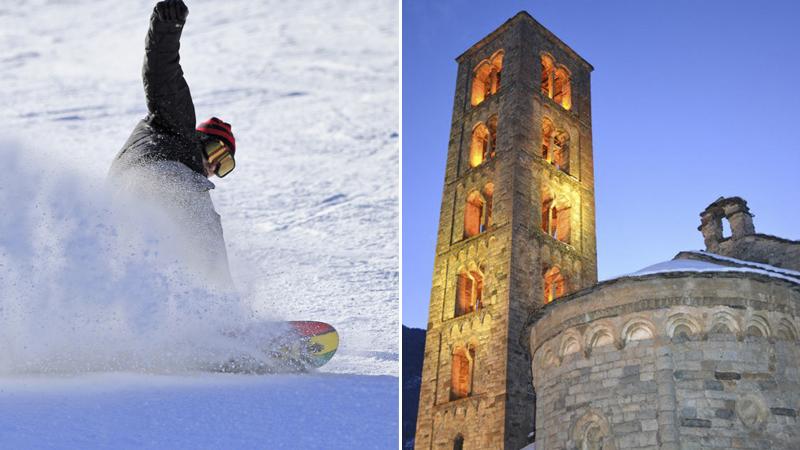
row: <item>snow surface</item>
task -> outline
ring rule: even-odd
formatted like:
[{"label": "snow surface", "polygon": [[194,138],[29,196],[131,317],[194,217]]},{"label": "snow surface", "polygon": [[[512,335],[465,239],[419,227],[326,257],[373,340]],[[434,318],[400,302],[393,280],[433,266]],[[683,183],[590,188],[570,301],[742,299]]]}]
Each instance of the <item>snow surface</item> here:
[{"label": "snow surface", "polygon": [[789,281],[800,284],[800,277],[787,275],[795,271],[781,269],[773,266],[745,261],[702,252],[695,252],[699,254],[721,260],[742,265],[737,267],[716,264],[704,261],[685,259],[675,259],[668,261],[658,263],[644,268],[636,272],[623,276],[628,277],[635,277],[661,273],[678,272],[730,272],[753,273]]},{"label": "snow surface", "polygon": [[0,438],[3,448],[14,449],[93,448],[116,449],[247,449],[373,449],[396,448],[396,419],[384,405],[395,400],[396,377],[319,374],[304,376],[241,377],[220,375],[212,377],[136,376],[125,374],[101,374],[74,378],[32,378],[4,380],[0,404]]},{"label": "snow surface", "polygon": [[791,270],[761,263],[737,259],[700,250],[686,252],[713,259],[751,267],[795,278],[800,279],[800,271]]},{"label": "snow surface", "polygon": [[[395,448],[397,443],[399,307],[398,292],[398,4],[388,0],[278,2],[274,1],[192,1],[182,41],[181,62],[194,98],[199,121],[215,114],[232,124],[237,138],[237,169],[211,193],[223,223],[234,277],[241,292],[240,296],[218,295],[191,283],[176,264],[168,243],[147,231],[153,218],[135,207],[123,211],[112,206],[102,180],[116,153],[146,109],[140,76],[144,37],[154,1],[35,0],[0,4],[0,98],[5,106],[0,112],[0,158],[4,162],[0,185],[0,293],[0,424],[0,448]],[[262,319],[316,319],[333,324],[341,334],[341,349],[330,363],[314,375],[256,377],[203,374],[194,371],[237,346],[219,337],[218,329]]]}]

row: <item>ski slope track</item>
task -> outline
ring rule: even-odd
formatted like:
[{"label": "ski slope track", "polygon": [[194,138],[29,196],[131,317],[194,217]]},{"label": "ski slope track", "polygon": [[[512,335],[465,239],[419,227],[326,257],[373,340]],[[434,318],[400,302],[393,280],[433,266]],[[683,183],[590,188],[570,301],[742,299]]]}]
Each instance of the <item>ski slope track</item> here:
[{"label": "ski slope track", "polygon": [[[232,124],[237,140],[237,168],[228,178],[214,180],[213,201],[222,218],[233,276],[241,293],[235,296],[214,294],[192,284],[177,266],[165,235],[147,231],[158,221],[134,201],[122,210],[114,207],[102,183],[112,160],[146,109],[141,78],[144,39],[154,1],[37,0],[0,3],[0,137],[0,158],[4,161],[0,188],[0,347],[0,448],[396,448],[398,427],[398,227],[399,101],[398,6],[395,1],[187,1],[190,11],[181,42],[181,64],[193,95],[198,122],[214,115]],[[218,335],[220,329],[259,320],[319,320],[335,325],[341,336],[341,348],[329,364],[310,374],[255,376],[207,373],[202,366],[240,347]]]}]

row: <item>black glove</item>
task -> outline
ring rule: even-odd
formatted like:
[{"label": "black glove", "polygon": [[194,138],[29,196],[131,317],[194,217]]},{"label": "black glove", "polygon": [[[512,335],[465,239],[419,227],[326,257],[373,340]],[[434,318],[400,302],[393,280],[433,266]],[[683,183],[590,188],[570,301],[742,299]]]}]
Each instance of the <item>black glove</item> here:
[{"label": "black glove", "polygon": [[182,0],[165,0],[159,2],[155,7],[154,12],[161,21],[168,22],[173,22],[182,24],[185,23],[188,13],[188,9]]}]

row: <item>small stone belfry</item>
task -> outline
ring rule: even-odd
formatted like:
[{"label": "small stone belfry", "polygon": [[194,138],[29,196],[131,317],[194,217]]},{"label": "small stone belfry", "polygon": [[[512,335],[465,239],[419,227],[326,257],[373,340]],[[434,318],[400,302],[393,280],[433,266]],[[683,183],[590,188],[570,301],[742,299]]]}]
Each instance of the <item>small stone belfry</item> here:
[{"label": "small stone belfry", "polygon": [[558,297],[597,283],[593,164],[590,100],[590,65],[526,12],[520,12],[458,57],[458,71],[433,276],[415,449],[518,449],[526,445],[534,428],[535,395],[531,383],[531,365],[527,344],[526,322],[532,312]]}]

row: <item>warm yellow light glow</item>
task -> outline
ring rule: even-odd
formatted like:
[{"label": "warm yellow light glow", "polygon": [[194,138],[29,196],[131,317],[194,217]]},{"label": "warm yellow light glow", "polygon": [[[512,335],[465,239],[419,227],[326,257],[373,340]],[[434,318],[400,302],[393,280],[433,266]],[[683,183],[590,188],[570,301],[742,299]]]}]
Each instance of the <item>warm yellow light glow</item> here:
[{"label": "warm yellow light glow", "polygon": [[487,151],[489,144],[489,131],[485,124],[479,122],[473,129],[470,147],[470,152],[469,161],[471,167],[476,167],[483,163],[487,155]]},{"label": "warm yellow light glow", "polygon": [[483,157],[481,153],[477,152],[471,152],[470,159],[470,166],[472,167],[476,167],[483,163]]},{"label": "warm yellow light glow", "polygon": [[545,304],[549,303],[565,294],[565,278],[558,267],[553,267],[543,273],[544,291],[544,302]]},{"label": "warm yellow light glow", "polygon": [[476,66],[472,80],[471,101],[472,106],[476,106],[484,101],[488,96],[496,94],[500,88],[501,82],[502,66],[504,53],[501,49],[489,58],[482,61]]},{"label": "warm yellow light glow", "polygon": [[571,95],[568,94],[567,96],[566,94],[562,100],[562,107],[567,110],[570,110],[571,108]]}]

